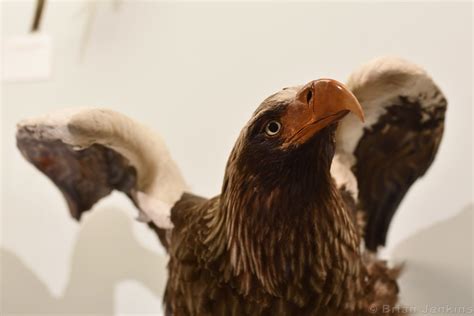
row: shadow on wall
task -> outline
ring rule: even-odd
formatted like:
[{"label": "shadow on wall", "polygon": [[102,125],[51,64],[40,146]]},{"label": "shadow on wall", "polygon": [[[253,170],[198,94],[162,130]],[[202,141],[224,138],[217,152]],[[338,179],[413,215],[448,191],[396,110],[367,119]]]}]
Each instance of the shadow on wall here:
[{"label": "shadow on wall", "polygon": [[[445,221],[441,222],[421,231],[400,243],[393,252],[393,258],[399,262],[405,262],[405,268],[400,280],[401,301],[403,305],[410,308],[413,315],[459,315],[474,314],[473,279],[473,222],[474,206],[470,205],[457,215]],[[432,309],[427,311],[427,307]]]},{"label": "shadow on wall", "polygon": [[19,313],[32,314],[49,313],[70,314],[96,314],[109,315],[114,314],[114,295],[116,287],[123,280],[133,280],[143,285],[159,298],[163,296],[166,279],[166,267],[168,260],[167,256],[154,253],[140,245],[132,232],[132,220],[125,214],[116,210],[102,209],[90,213],[82,225],[73,251],[72,264],[68,283],[61,297],[55,297],[51,294],[46,286],[15,254],[8,250],[1,249],[2,275],[2,303],[1,314]]},{"label": "shadow on wall", "polygon": [[[92,212],[82,226],[73,254],[70,279],[63,295],[58,298],[52,296],[45,285],[10,251],[2,250],[2,274],[4,278],[2,282],[2,312],[6,314],[13,313],[41,314],[39,313],[114,314],[114,290],[118,282],[129,279],[134,280],[145,286],[155,295],[161,298],[166,280],[166,272],[167,256],[153,253],[140,245],[133,235],[131,219],[120,211],[104,209]],[[406,262],[405,272],[400,280],[402,301],[405,306],[412,308],[413,314],[461,315],[452,311],[423,313],[425,306],[453,307],[472,306],[472,225],[473,207],[470,206],[456,216],[422,231],[401,243],[394,251],[394,259]]]}]

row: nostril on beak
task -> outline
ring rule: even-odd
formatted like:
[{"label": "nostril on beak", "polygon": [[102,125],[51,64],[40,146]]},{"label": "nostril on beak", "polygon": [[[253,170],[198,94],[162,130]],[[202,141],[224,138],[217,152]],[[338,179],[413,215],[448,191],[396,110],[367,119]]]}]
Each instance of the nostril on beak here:
[{"label": "nostril on beak", "polygon": [[309,106],[310,102],[311,103],[313,95],[312,89],[309,89],[306,96],[306,100]]}]

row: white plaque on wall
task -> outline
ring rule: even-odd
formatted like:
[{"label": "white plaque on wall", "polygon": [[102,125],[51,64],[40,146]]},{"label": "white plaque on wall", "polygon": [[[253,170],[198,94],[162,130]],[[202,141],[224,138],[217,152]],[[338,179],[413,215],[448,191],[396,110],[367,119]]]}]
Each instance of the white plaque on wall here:
[{"label": "white plaque on wall", "polygon": [[17,36],[5,39],[2,44],[2,81],[11,82],[32,81],[49,79],[51,75],[52,45],[52,40],[49,35],[40,33],[32,33],[27,35]]}]

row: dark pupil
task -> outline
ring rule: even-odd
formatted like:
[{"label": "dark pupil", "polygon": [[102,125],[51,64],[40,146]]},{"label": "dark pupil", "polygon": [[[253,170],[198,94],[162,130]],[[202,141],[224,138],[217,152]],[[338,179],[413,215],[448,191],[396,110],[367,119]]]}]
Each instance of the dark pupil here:
[{"label": "dark pupil", "polygon": [[273,122],[269,123],[268,129],[271,133],[275,133],[278,132],[279,128],[279,125],[277,123]]}]

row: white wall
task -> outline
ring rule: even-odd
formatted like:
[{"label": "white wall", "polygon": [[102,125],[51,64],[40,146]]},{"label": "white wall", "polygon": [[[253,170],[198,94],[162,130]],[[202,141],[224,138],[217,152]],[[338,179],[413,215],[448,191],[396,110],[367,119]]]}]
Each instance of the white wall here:
[{"label": "white wall", "polygon": [[[2,88],[2,246],[3,302],[9,312],[62,312],[139,313],[159,310],[166,269],[166,257],[150,231],[132,219],[136,212],[126,197],[116,194],[97,205],[80,225],[68,216],[64,201],[55,187],[21,157],[14,144],[15,123],[21,119],[64,107],[89,105],[109,107],[127,114],[153,127],[163,135],[194,192],[207,196],[219,193],[226,159],[239,131],[257,105],[268,95],[286,86],[305,83],[320,76],[344,80],[356,66],[379,55],[398,55],[424,66],[446,94],[449,102],[445,136],[438,157],[426,177],[417,183],[406,197],[394,220],[389,237],[389,249],[393,249],[426,228],[457,214],[472,203],[472,3],[397,3],[387,4],[365,3],[181,3],[141,1],[125,2],[50,1],[45,9],[43,30],[54,37],[53,77],[47,81],[24,83],[3,83]],[[4,1],[2,17],[3,39],[27,33],[33,10],[33,1]],[[464,254],[472,261],[472,247]]]}]

